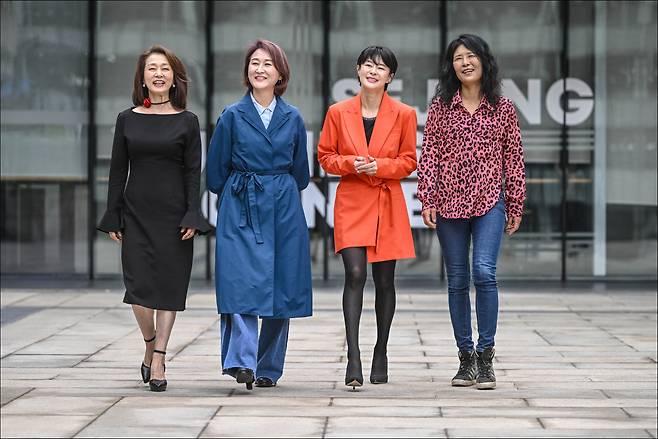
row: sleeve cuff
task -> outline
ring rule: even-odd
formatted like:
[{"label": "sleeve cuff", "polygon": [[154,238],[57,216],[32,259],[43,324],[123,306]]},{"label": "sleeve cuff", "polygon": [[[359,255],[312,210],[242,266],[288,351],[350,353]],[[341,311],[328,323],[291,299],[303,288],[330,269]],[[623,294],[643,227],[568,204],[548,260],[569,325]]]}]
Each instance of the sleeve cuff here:
[{"label": "sleeve cuff", "polygon": [[97,227],[97,230],[108,233],[111,232],[115,232],[123,230],[124,225],[122,211],[119,209],[115,210],[107,210],[103,216]]},{"label": "sleeve cuff", "polygon": [[522,203],[518,203],[507,201],[506,204],[506,213],[508,218],[513,218],[522,217],[523,215],[523,205]]},{"label": "sleeve cuff", "polygon": [[209,223],[203,216],[199,210],[189,210],[184,216],[180,223],[180,227],[187,228],[192,228],[196,229],[196,233],[200,235],[204,235],[210,232],[215,229]]},{"label": "sleeve cuff", "polygon": [[430,202],[422,203],[421,201],[421,211],[423,211],[429,209],[437,209],[437,207],[435,203]]}]

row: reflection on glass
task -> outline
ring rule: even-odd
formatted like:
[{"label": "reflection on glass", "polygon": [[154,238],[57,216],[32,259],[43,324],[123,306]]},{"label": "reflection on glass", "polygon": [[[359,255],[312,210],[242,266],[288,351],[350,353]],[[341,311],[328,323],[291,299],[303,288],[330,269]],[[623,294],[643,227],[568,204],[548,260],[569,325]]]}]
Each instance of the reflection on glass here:
[{"label": "reflection on glass", "polygon": [[605,213],[607,217],[606,237],[607,251],[606,274],[610,276],[645,276],[655,278],[657,267],[657,212],[656,109],[657,89],[656,2],[645,1],[641,2],[607,2],[596,6],[604,9],[604,22],[596,24],[605,27],[605,58],[601,67],[605,71],[606,113],[605,129],[607,145]]},{"label": "reflection on glass", "polygon": [[3,273],[87,273],[88,263],[86,242],[87,236],[87,64],[88,40],[87,3],[67,1],[46,1],[42,2],[2,2],[2,24],[1,28],[2,64],[1,107],[2,111],[1,186],[1,235],[2,244],[1,269]]}]

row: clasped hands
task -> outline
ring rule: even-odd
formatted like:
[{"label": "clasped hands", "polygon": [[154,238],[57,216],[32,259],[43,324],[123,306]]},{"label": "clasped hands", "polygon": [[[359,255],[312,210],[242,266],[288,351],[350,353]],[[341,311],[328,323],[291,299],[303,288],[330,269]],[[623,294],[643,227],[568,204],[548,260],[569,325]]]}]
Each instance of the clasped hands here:
[{"label": "clasped hands", "polygon": [[[191,238],[195,235],[196,231],[196,229],[192,228],[181,228],[180,233],[184,235],[181,238],[181,240],[186,240]],[[118,243],[121,243],[122,239],[122,233],[119,231],[115,232],[109,232],[109,237],[113,240]]]},{"label": "clasped hands", "polygon": [[354,162],[354,167],[357,173],[357,174],[364,173],[370,176],[374,176],[377,171],[377,163],[374,157],[368,155],[367,157],[357,156]]}]

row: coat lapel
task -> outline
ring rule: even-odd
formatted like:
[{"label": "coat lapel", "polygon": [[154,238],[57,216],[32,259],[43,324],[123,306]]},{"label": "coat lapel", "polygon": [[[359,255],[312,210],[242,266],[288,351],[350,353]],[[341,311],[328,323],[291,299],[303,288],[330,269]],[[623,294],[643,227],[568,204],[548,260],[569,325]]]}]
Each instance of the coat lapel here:
[{"label": "coat lapel", "polygon": [[392,103],[388,93],[385,92],[383,96],[377,116],[368,148],[369,154],[374,157],[378,156],[396,122],[400,110]]},{"label": "coat lapel", "polygon": [[361,112],[360,94],[359,94],[350,100],[350,105],[346,107],[344,120],[346,125],[347,132],[348,132],[354,146],[355,151],[358,156],[367,157],[368,151]]},{"label": "coat lapel", "polygon": [[270,136],[289,119],[289,115],[291,112],[290,106],[280,97],[276,97],[277,103],[267,130],[267,131]]},{"label": "coat lapel", "polygon": [[[267,139],[270,144],[272,143],[269,135],[259,115],[254,106],[249,93],[247,93],[241,100],[237,108],[243,118]],[[277,109],[278,107],[278,101],[277,103]],[[276,113],[276,107],[275,109],[275,115]]]}]

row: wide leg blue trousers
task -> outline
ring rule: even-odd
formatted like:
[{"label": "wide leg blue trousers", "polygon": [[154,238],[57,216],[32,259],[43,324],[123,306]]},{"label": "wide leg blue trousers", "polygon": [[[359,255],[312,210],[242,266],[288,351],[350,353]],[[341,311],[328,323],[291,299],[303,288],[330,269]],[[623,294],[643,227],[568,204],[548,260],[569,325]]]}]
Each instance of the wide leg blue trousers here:
[{"label": "wide leg blue trousers", "polygon": [[265,377],[276,383],[283,373],[289,330],[289,319],[280,319],[266,318],[262,319],[260,334],[258,332],[258,316],[239,314],[221,314],[220,332],[221,340],[221,361],[223,373],[231,375],[231,368],[247,368],[254,371],[256,378]]}]

